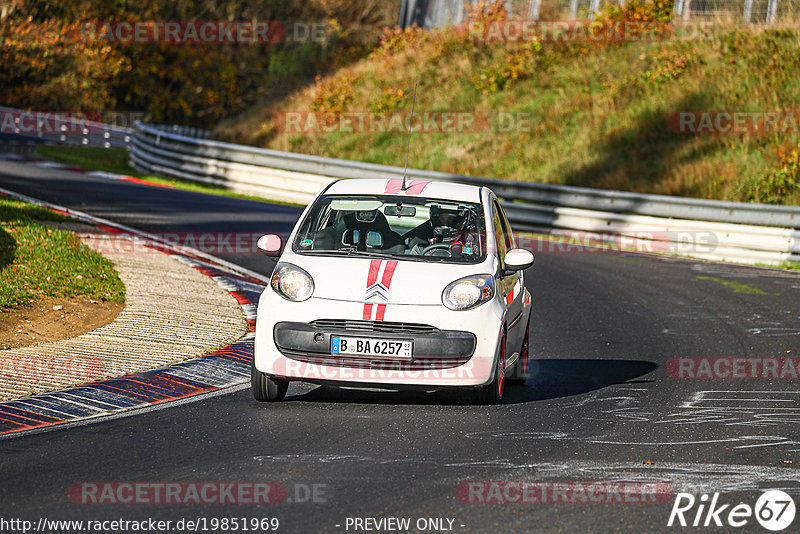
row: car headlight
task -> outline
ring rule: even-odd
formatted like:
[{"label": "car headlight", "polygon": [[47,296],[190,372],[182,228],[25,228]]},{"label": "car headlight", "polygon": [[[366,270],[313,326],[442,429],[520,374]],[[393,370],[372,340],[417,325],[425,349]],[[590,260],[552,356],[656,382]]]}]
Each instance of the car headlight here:
[{"label": "car headlight", "polygon": [[495,291],[494,280],[491,275],[476,275],[462,278],[453,282],[446,287],[442,295],[443,304],[448,308],[452,310],[465,310],[473,308],[493,298]]},{"label": "car headlight", "polygon": [[278,263],[273,273],[271,280],[271,285],[274,291],[288,300],[297,302],[307,300],[312,295],[314,287],[313,280],[307,272],[299,267],[288,263]]}]

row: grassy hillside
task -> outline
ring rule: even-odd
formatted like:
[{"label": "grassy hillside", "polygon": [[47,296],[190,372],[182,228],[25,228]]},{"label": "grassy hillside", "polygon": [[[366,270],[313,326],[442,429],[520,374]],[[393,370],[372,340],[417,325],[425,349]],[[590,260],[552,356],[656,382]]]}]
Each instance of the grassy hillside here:
[{"label": "grassy hillside", "polygon": [[[677,111],[796,111],[800,96],[800,32],[790,28],[741,28],[717,27],[702,38],[643,43],[526,42],[518,43],[480,42],[455,29],[433,32],[414,30],[389,32],[369,56],[276,101],[264,102],[218,126],[217,135],[229,140],[284,150],[395,165],[403,164],[406,138],[403,132],[287,134],[279,130],[281,114],[288,111],[385,112],[410,110],[413,85],[418,82],[416,111],[446,110],[527,113],[533,118],[528,131],[419,134],[412,142],[409,163],[411,167],[519,180],[732,200],[800,204],[800,134],[773,133],[699,134],[673,132],[668,126],[667,118]],[[663,20],[669,17],[672,3],[629,1],[623,13],[618,7],[601,15],[598,20]],[[471,16],[482,23],[503,17],[502,9],[489,5]]]}]

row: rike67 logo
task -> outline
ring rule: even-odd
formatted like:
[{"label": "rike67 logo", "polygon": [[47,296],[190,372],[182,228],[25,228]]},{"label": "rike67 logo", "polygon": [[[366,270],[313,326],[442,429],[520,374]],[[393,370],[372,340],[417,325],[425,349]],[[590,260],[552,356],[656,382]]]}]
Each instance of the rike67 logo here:
[{"label": "rike67 logo", "polygon": [[720,499],[720,493],[714,493],[710,499],[708,494],[703,494],[698,498],[691,494],[682,492],[677,495],[670,514],[667,526],[679,525],[683,527],[689,526],[718,527],[727,526],[737,528],[750,524],[753,519],[764,528],[771,531],[782,531],[791,525],[795,517],[795,504],[791,496],[780,490],[770,490],[763,493],[756,501],[754,506],[744,503],[723,503]]}]

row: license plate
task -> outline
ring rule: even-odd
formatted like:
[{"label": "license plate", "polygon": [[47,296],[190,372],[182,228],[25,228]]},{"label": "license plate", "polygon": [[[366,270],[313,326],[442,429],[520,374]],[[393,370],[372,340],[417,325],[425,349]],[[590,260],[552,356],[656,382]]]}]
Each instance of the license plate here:
[{"label": "license plate", "polygon": [[331,355],[338,355],[364,356],[384,358],[410,359],[412,356],[412,350],[413,342],[409,340],[394,340],[367,338],[331,336]]}]

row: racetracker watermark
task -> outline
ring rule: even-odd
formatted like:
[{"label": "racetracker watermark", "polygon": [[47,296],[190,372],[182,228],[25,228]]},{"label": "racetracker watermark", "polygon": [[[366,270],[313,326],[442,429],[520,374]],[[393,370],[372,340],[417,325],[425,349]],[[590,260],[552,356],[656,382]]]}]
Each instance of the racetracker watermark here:
[{"label": "racetracker watermark", "polygon": [[328,22],[278,21],[83,21],[71,30],[70,34],[74,40],[87,43],[120,44],[164,43],[175,44],[196,44],[209,45],[234,43],[245,44],[263,44],[315,42],[322,45],[328,42],[334,27]]},{"label": "racetracker watermark", "polygon": [[45,134],[88,134],[107,130],[109,126],[116,127],[130,128],[138,121],[144,120],[147,115],[143,112],[109,112],[105,113],[74,111],[40,111],[0,110],[0,132],[34,135]]},{"label": "racetracker watermark", "polygon": [[527,42],[569,42],[602,44],[607,43],[632,42],[684,41],[708,38],[714,25],[714,21],[685,21],[677,23],[651,20],[604,21],[556,20],[517,20],[511,19],[488,22],[470,21],[462,23],[458,28],[472,41],[484,43]]},{"label": "racetracker watermark", "polygon": [[536,253],[594,253],[623,251],[649,253],[688,254],[701,254],[713,252],[720,242],[716,232],[702,231],[677,230],[668,232],[655,230],[626,231],[625,234],[612,232],[592,232],[561,230],[551,230],[548,235],[516,234],[516,246]]},{"label": "racetracker watermark", "polygon": [[517,133],[529,133],[535,130],[536,122],[533,114],[525,112],[499,111],[490,112],[455,110],[416,110],[412,117],[410,111],[375,112],[369,111],[325,112],[286,111],[277,113],[272,120],[273,127],[278,133],[299,134],[367,133],[372,134],[394,133],[405,134],[413,129],[413,133],[434,134]]},{"label": "racetracker watermark", "polygon": [[672,499],[674,491],[670,483],[662,481],[484,481],[468,480],[460,482],[456,489],[456,497],[464,503],[477,504],[557,504],[561,503],[578,504],[641,504],[664,503]]},{"label": "racetracker watermark", "polygon": [[667,116],[667,125],[670,131],[681,134],[740,134],[744,133],[761,134],[783,134],[787,135],[800,133],[800,111],[759,110],[755,111],[731,110],[703,111],[676,111]]},{"label": "racetracker watermark", "polygon": [[185,505],[196,504],[205,505],[230,504],[251,505],[287,503],[324,503],[330,498],[328,485],[319,483],[295,483],[287,485],[277,482],[215,482],[78,482],[69,487],[68,495],[73,503],[85,505],[113,505],[117,504],[140,505]]},{"label": "racetracker watermark", "polygon": [[462,24],[462,31],[467,31],[469,40],[477,42],[491,43],[504,42],[575,42],[588,43],[639,42],[655,42],[675,39],[675,28],[672,23],[660,21],[602,21],[556,20],[552,21],[536,20],[518,20],[510,19],[489,22],[471,21]]},{"label": "racetracker watermark", "polygon": [[275,504],[283,502],[288,494],[285,485],[275,482],[78,482],[69,487],[69,496],[72,502],[78,504],[131,504],[146,505],[179,504]]},{"label": "racetracker watermark", "polygon": [[[525,249],[535,253],[595,253],[625,251],[649,253],[698,254],[711,252],[718,246],[719,240],[716,233],[708,231],[680,231],[642,230],[623,234],[608,232],[593,232],[554,230],[548,235],[537,235],[520,233],[515,235],[516,247]],[[171,232],[155,234],[151,239],[129,234],[81,233],[82,242],[99,252],[148,254],[157,253],[160,242],[179,248],[185,247],[211,254],[260,254],[257,244],[262,233],[229,232]],[[493,240],[489,239],[487,246],[489,252],[494,252]],[[313,254],[315,249],[311,248],[307,252]]]},{"label": "racetracker watermark", "polygon": [[148,239],[137,235],[125,234],[85,233],[81,234],[81,240],[93,249],[101,253],[116,253],[153,254],[158,253],[162,243],[178,248],[189,248],[211,254],[260,254],[257,243],[262,234],[237,232],[181,232],[152,234]]},{"label": "racetracker watermark", "polygon": [[[412,359],[396,359],[380,356],[367,357],[363,356],[350,357],[343,355],[320,354],[300,360],[288,358],[279,358],[269,373],[274,375],[289,377],[302,377],[308,380],[390,383],[394,380],[410,380],[417,379],[434,381],[439,384],[471,382],[477,379],[483,380],[488,378],[494,370],[494,362],[480,358],[434,357],[416,356]],[[392,305],[380,304],[365,304],[354,303],[360,310],[362,306],[388,307]],[[330,348],[324,339],[321,345]]]},{"label": "racetracker watermark", "polygon": [[800,358],[785,357],[680,357],[668,360],[666,367],[668,376],[674,379],[713,380],[756,379],[766,380],[781,379],[800,380]]},{"label": "racetracker watermark", "polygon": [[70,380],[89,382],[107,375],[107,370],[103,361],[98,358],[74,356],[36,356],[14,355],[12,356],[0,356],[0,378],[11,380],[34,380],[57,381]]},{"label": "racetracker watermark", "polygon": [[149,518],[132,520],[119,518],[112,519],[68,520],[39,517],[37,521],[18,518],[0,518],[0,532],[26,534],[30,533],[93,532],[109,533],[130,532],[148,533],[165,532],[228,532],[243,531],[267,532],[280,530],[280,520],[275,517],[214,517],[196,516],[189,518],[178,518],[167,520]]}]

